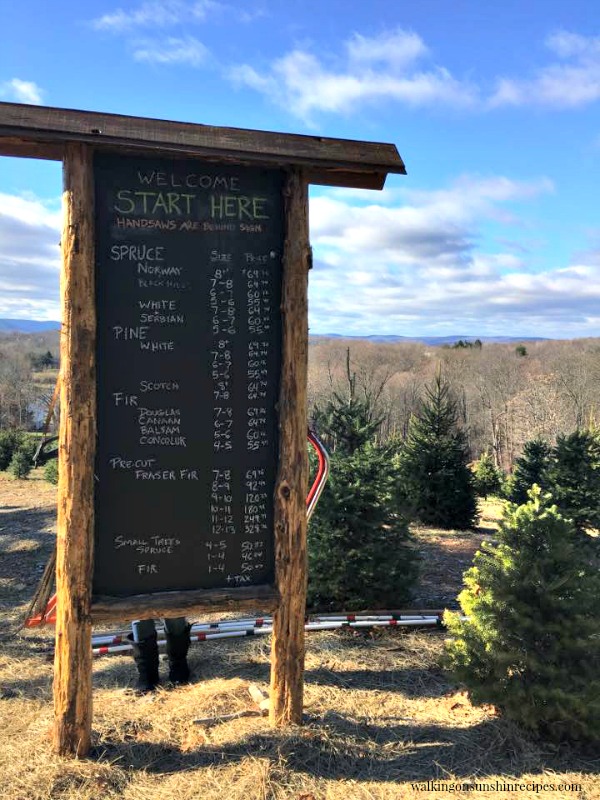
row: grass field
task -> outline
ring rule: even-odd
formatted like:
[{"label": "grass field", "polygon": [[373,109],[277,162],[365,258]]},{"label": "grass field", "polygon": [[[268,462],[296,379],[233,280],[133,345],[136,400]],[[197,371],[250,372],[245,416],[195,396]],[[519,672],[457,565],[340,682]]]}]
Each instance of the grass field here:
[{"label": "grass field", "polygon": [[[49,734],[52,723],[52,630],[38,629],[12,636],[9,631],[22,615],[53,544],[55,489],[40,479],[39,471],[28,481],[13,481],[0,472],[0,632],[6,636],[0,644],[0,770],[3,800],[100,800],[121,797],[131,800],[213,800],[361,800],[385,798],[440,798],[449,794],[459,798],[577,798],[588,800],[600,797],[598,774],[600,759],[590,754],[531,740],[488,708],[474,708],[439,666],[444,636],[442,631],[405,632],[383,628],[372,633],[324,632],[307,636],[305,725],[285,731],[272,730],[264,717],[245,717],[231,721],[197,724],[196,720],[254,708],[247,687],[253,683],[267,690],[269,671],[269,641],[262,638],[193,645],[189,660],[196,679],[189,686],[140,698],[127,692],[134,680],[134,666],[129,656],[108,656],[95,660],[93,750],[89,759],[65,760],[51,754]],[[424,559],[423,575],[415,597],[415,607],[452,605],[462,574],[480,540],[493,535],[499,505],[486,504],[479,533],[417,529],[417,545]],[[481,788],[495,784],[578,785],[574,788],[552,790]],[[452,784],[467,785],[450,792]]]}]

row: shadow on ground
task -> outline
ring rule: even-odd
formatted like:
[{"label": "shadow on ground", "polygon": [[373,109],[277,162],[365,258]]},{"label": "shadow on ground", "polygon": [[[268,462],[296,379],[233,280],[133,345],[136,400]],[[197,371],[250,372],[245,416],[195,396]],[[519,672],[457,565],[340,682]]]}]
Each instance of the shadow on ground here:
[{"label": "shadow on ground", "polygon": [[243,742],[225,742],[217,746],[203,744],[191,752],[182,752],[178,747],[157,742],[113,741],[108,738],[96,744],[93,757],[116,765],[125,764],[130,769],[162,774],[195,770],[234,763],[249,757],[269,759],[274,766],[284,764],[287,771],[324,779],[388,782],[433,780],[452,774],[458,778],[482,777],[500,774],[518,775],[545,770],[562,771],[568,754],[568,769],[588,774],[597,774],[600,766],[584,755],[577,759],[572,752],[549,751],[547,747],[523,739],[522,733],[516,734],[510,725],[499,720],[490,720],[467,728],[438,725],[413,725],[404,723],[380,726],[348,718],[333,711],[319,717],[311,717],[305,726],[286,733],[277,732],[257,733],[244,738]]}]

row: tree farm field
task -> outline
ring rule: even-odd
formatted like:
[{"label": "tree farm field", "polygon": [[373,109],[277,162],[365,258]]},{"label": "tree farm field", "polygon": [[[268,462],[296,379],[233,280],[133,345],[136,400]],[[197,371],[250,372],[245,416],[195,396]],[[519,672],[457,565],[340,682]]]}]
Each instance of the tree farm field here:
[{"label": "tree farm field", "polygon": [[[194,798],[327,800],[442,797],[452,784],[454,797],[516,797],[534,800],[547,794],[533,789],[503,790],[502,785],[578,785],[574,789],[546,790],[549,797],[590,799],[598,797],[598,756],[530,739],[487,707],[475,708],[439,664],[445,635],[441,630],[412,631],[384,628],[368,631],[331,631],[307,634],[304,726],[278,732],[260,715],[220,721],[219,716],[256,708],[247,690],[250,684],[269,690],[269,637],[200,643],[191,647],[189,660],[195,678],[190,685],[138,698],[130,693],[135,671],[130,655],[105,656],[94,660],[93,751],[88,759],[64,760],[51,753],[53,628],[12,632],[24,613],[55,541],[56,490],[36,470],[24,481],[0,472],[0,662],[0,765],[4,800],[147,798],[188,800]],[[414,527],[415,544],[422,556],[421,576],[414,592],[414,608],[455,607],[462,574],[483,539],[493,537],[501,506],[496,500],[482,503],[479,527],[473,532]]]}]

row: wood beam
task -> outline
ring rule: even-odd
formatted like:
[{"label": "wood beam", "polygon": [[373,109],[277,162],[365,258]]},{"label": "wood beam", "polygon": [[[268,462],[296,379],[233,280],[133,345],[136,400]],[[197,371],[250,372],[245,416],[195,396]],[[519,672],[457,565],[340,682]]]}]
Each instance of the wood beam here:
[{"label": "wood beam", "polygon": [[271,701],[270,718],[273,725],[300,724],[302,719],[305,644],[304,619],[305,615],[307,578],[307,558],[306,539],[307,529],[306,498],[308,486],[308,464],[306,438],[307,415],[308,310],[307,295],[310,252],[308,229],[308,188],[304,175],[297,169],[288,173],[284,190],[285,214],[285,239],[283,257],[282,316],[282,365],[279,407],[279,461],[275,492],[275,555],[276,583],[280,597],[280,604],[274,614],[271,659]]},{"label": "wood beam", "polygon": [[0,155],[14,154],[14,139],[35,144],[39,151],[40,143],[86,142],[96,147],[146,150],[155,155],[157,150],[183,156],[198,156],[223,162],[254,163],[277,168],[301,166],[306,169],[305,180],[313,183],[364,188],[381,188],[388,173],[406,174],[404,164],[394,144],[379,143],[223,127],[19,104],[0,103]]},{"label": "wood beam", "polygon": [[54,750],[60,755],[83,756],[88,752],[90,745],[92,713],[92,665],[90,599],[92,582],[94,491],[94,457],[96,426],[95,349],[96,326],[94,298],[94,203],[91,147],[71,142],[65,149],[64,174],[61,289],[62,319],[60,352],[61,370],[61,413],[60,417],[56,579],[57,597],[54,691]]},{"label": "wood beam", "polygon": [[8,136],[6,137],[0,137],[0,155],[4,156],[32,158],[37,159],[62,161],[64,156],[64,145],[59,142],[31,141]]},{"label": "wood beam", "polygon": [[199,613],[213,613],[217,611],[253,611],[258,610],[262,613],[273,610],[278,604],[278,594],[274,586],[266,585],[224,589],[174,591],[130,596],[121,598],[97,596],[93,597],[91,611],[94,622],[181,616]]}]

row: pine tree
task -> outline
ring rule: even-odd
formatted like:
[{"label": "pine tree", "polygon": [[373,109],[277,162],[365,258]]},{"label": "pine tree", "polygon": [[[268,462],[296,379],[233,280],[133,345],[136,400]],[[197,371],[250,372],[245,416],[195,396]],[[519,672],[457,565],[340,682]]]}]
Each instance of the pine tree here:
[{"label": "pine tree", "polygon": [[477,509],[472,474],[468,466],[469,456],[465,432],[458,427],[456,403],[451,395],[449,387],[438,374],[432,386],[426,389],[426,397],[418,417],[411,419],[407,440],[399,455],[399,480],[398,493],[401,502],[411,509],[415,517],[424,524],[439,526],[443,528],[470,528],[475,524]]},{"label": "pine tree", "polygon": [[368,403],[357,399],[351,389],[349,398],[345,399],[339,393],[334,393],[332,398],[323,409],[316,407],[313,413],[313,422],[329,452],[334,453],[339,451],[347,454],[351,454],[373,440],[382,422],[382,418],[374,418],[373,412]]},{"label": "pine tree", "polygon": [[351,367],[350,348],[347,348],[345,360],[347,388],[347,397],[343,397],[341,393],[335,392],[324,408],[315,407],[313,411],[313,426],[319,431],[321,439],[331,454],[339,450],[351,455],[357,449],[373,441],[383,421],[383,417],[378,417],[372,404],[367,399],[359,400],[356,395],[356,374],[352,372]]},{"label": "pine tree", "polygon": [[4,430],[0,432],[0,470],[4,470],[8,468],[19,443],[21,434],[14,430]]},{"label": "pine tree", "polygon": [[530,493],[530,502],[519,507],[509,503],[499,529],[497,546],[486,545],[476,554],[474,566],[465,573],[465,588],[458,597],[465,620],[457,613],[446,613],[445,621],[453,638],[447,645],[448,662],[458,679],[466,685],[474,702],[493,704],[508,717],[533,732],[555,739],[577,739],[600,740],[600,627],[597,606],[599,583],[597,568],[582,553],[574,527],[536,486]]},{"label": "pine tree", "polygon": [[501,488],[503,475],[495,465],[491,456],[488,452],[484,452],[475,464],[473,468],[473,478],[475,491],[478,496],[486,498],[490,495],[497,494]]},{"label": "pine tree", "polygon": [[26,479],[30,473],[33,467],[31,457],[25,449],[17,449],[13,454],[9,467],[9,471],[15,478],[22,479]]},{"label": "pine tree", "polygon": [[547,476],[547,471],[550,464],[552,450],[549,444],[541,439],[537,438],[527,442],[524,446],[523,453],[515,462],[515,466],[507,487],[507,496],[510,501],[519,505],[527,502],[529,490],[535,483],[544,489],[548,487]]},{"label": "pine tree", "polygon": [[57,485],[59,476],[58,469],[58,459],[54,458],[47,462],[44,468],[44,479],[52,484]]},{"label": "pine tree", "polygon": [[593,431],[576,431],[569,435],[558,437],[551,464],[548,470],[548,486],[556,503],[563,514],[573,520],[578,532],[588,528],[600,528],[600,435]]},{"label": "pine tree", "polygon": [[335,445],[331,458],[329,480],[310,523],[308,542],[309,568],[308,602],[310,607],[322,609],[365,608],[396,606],[408,600],[416,575],[415,555],[409,544],[409,533],[406,521],[396,514],[393,499],[394,475],[391,448],[374,443],[373,438],[380,423],[373,420],[368,404],[356,400],[352,395],[347,400],[336,394],[319,414],[320,434]]}]

